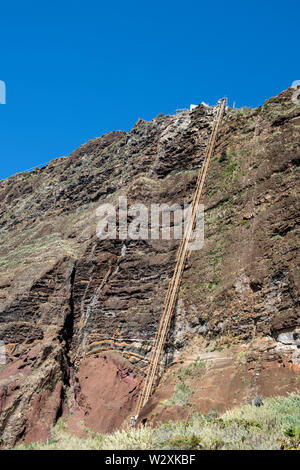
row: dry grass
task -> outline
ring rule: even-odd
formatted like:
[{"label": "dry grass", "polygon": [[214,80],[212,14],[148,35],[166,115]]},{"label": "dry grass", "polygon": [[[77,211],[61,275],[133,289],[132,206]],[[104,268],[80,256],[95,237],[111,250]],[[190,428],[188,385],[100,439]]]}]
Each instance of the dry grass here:
[{"label": "dry grass", "polygon": [[292,394],[287,397],[279,397],[265,400],[264,406],[258,407],[247,404],[230,410],[220,417],[207,416],[196,414],[190,422],[167,422],[156,428],[144,427],[133,428],[104,435],[88,432],[87,439],[81,439],[68,433],[66,421],[60,419],[52,431],[52,439],[45,443],[36,443],[18,446],[17,449],[61,450],[66,449],[96,450],[171,449],[237,449],[241,450],[268,449],[300,449],[300,395]]}]

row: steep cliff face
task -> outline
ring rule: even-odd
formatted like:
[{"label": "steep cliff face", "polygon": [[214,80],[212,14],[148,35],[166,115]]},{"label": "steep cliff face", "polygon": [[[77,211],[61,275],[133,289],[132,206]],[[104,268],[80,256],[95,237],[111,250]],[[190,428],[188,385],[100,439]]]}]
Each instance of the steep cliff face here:
[{"label": "steep cliff face", "polygon": [[[101,240],[96,236],[97,218],[96,209],[103,203],[118,204],[119,196],[126,196],[129,205],[137,202],[179,204],[190,203],[216,109],[200,106],[191,112],[185,111],[173,116],[159,116],[150,122],[139,120],[130,133],[114,132],[88,142],[66,158],[59,158],[43,168],[29,173],[22,173],[0,182],[0,339],[5,343],[7,362],[0,367],[0,431],[3,445],[10,446],[21,440],[28,442],[48,438],[50,429],[60,415],[66,417],[69,429],[83,436],[87,428],[104,433],[122,427],[132,413],[139,393],[153,338],[162,311],[164,298],[175,261],[178,240]],[[222,410],[260,395],[277,395],[300,389],[299,270],[299,151],[300,108],[292,103],[290,89],[255,110],[228,110],[221,124],[216,150],[205,185],[205,242],[202,250],[190,253],[163,358],[164,369],[158,387],[143,411],[143,417],[154,423],[166,419],[187,417],[196,408],[204,413],[216,408]]]}]

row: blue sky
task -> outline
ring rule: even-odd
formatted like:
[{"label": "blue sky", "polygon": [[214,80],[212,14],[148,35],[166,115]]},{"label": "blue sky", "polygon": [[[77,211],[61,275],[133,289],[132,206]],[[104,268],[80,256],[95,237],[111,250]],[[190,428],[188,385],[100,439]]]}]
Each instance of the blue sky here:
[{"label": "blue sky", "polygon": [[139,117],[149,120],[160,113],[169,114],[192,103],[207,102],[214,105],[218,98],[227,95],[230,104],[256,106],[290,86],[294,80],[300,79],[299,62],[299,23],[300,5],[298,1],[222,1],[207,2],[187,0],[118,1],[66,0],[48,2],[11,0],[0,5],[0,80],[5,81],[7,88],[7,105],[0,105],[0,179],[69,153],[87,140],[117,129],[130,130]]}]

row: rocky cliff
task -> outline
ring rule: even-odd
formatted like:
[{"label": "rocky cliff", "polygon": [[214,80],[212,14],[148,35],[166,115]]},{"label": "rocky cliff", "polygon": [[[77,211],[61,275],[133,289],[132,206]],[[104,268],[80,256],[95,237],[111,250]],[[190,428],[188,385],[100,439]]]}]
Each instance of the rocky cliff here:
[{"label": "rocky cliff", "polygon": [[[215,114],[215,107],[199,106],[192,111],[184,111],[172,116],[159,115],[149,123],[140,119],[130,133],[113,132],[90,141],[65,158],[59,158],[42,168],[26,173],[20,173],[0,182],[0,340],[4,341],[7,361],[0,366],[0,435],[3,446],[11,446],[21,441],[46,440],[57,419],[63,415],[71,432],[84,436],[88,429],[106,433],[125,425],[132,413],[140,390],[155,331],[162,311],[164,298],[174,265],[178,240],[100,240],[95,233],[98,221],[96,210],[103,202],[117,205],[119,196],[126,196],[129,203],[191,203],[194,187]],[[203,249],[191,252],[186,266],[176,309],[164,353],[161,376],[154,393],[141,414],[151,423],[177,418],[188,419],[196,409],[205,414],[213,409],[221,411],[259,396],[283,395],[300,389],[299,254],[299,213],[300,107],[291,101],[292,90],[287,90],[256,109],[228,109],[221,125],[215,153],[205,185],[205,240]]]}]

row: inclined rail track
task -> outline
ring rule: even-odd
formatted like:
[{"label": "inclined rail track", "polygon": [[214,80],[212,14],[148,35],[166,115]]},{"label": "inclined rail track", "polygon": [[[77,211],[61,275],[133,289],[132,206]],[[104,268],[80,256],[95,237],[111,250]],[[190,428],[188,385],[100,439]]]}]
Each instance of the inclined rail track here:
[{"label": "inclined rail track", "polygon": [[177,251],[176,262],[172,278],[169,285],[164,304],[164,310],[155,336],[153,345],[150,356],[149,364],[143,389],[138,400],[135,414],[137,418],[141,410],[148,400],[151,394],[159,368],[160,360],[174,310],[179,289],[186,261],[188,250],[188,244],[196,222],[198,205],[201,197],[207,173],[214,150],[219,126],[222,119],[226,103],[226,99],[221,99],[220,103],[206,149],[204,159],[197,180],[196,186],[190,211],[190,216],[187,223],[183,237]]}]

